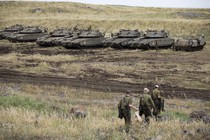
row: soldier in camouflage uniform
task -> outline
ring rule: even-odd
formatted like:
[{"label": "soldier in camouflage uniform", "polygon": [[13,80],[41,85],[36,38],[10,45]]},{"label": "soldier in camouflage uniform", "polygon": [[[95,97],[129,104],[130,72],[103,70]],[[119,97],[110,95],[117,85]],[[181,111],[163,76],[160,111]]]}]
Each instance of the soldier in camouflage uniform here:
[{"label": "soldier in camouflage uniform", "polygon": [[126,95],[125,96],[120,102],[120,104],[119,104],[122,111],[122,115],[125,121],[126,132],[128,133],[130,129],[131,125],[131,108],[136,109],[134,110],[139,110],[134,106],[132,104],[132,95],[130,91],[126,91]]},{"label": "soldier in camouflage uniform", "polygon": [[159,90],[159,86],[157,85],[155,85],[155,89],[153,91],[151,96],[155,105],[157,113],[156,111],[156,115],[159,115],[161,111],[164,111],[164,99],[161,95],[161,91]]},{"label": "soldier in camouflage uniform", "polygon": [[144,93],[141,97],[140,95],[139,111],[139,115],[142,116],[144,113],[145,117],[145,120],[148,125],[150,122],[150,118],[152,115],[152,108],[154,112],[155,111],[156,111],[154,103],[151,97],[148,93],[149,93],[149,89],[148,88],[144,88]]}]

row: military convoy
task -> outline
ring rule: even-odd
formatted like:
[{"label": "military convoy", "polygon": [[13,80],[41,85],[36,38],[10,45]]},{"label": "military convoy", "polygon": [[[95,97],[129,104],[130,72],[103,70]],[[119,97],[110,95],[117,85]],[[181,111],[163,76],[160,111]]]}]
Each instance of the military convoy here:
[{"label": "military convoy", "polygon": [[168,37],[169,35],[168,31],[163,30],[157,31],[159,30],[148,30],[144,32],[137,30],[120,29],[118,33],[111,34],[111,37],[105,38],[105,33],[103,33],[98,30],[92,30],[91,28],[87,29],[77,29],[75,26],[73,29],[65,28],[57,29],[52,32],[48,34],[46,28],[35,26],[25,26],[17,24],[9,27],[7,27],[3,30],[0,30],[0,39],[7,39],[12,42],[36,42],[40,46],[62,46],[68,49],[91,48],[106,47],[110,47],[120,49],[142,49],[146,50],[153,49],[165,49],[172,48],[176,51],[182,50],[180,51],[193,51],[202,50],[206,43],[203,35],[198,38],[187,37],[189,38],[180,38],[175,40]]}]

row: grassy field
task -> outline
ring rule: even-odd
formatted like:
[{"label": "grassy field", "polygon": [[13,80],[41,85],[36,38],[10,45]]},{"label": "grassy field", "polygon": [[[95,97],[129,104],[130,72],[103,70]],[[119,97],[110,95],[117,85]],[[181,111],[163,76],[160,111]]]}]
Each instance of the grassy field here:
[{"label": "grassy field", "polygon": [[208,41],[210,37],[210,14],[209,9],[169,9],[155,8],[133,7],[120,6],[98,5],[89,5],[77,3],[57,3],[29,2],[0,2],[0,28],[5,28],[3,27],[19,23],[19,24],[32,25],[43,26],[49,28],[50,31],[58,27],[72,27],[77,26],[81,28],[87,28],[91,25],[92,28],[107,32],[107,37],[112,32],[117,32],[120,28],[135,29],[143,30],[150,29],[156,29],[160,30],[163,29],[168,30],[173,37],[188,36],[192,35],[197,36],[205,33]]},{"label": "grassy field", "polygon": [[[156,122],[153,118],[149,127],[146,127],[141,123],[136,122],[133,115],[133,126],[129,136],[123,131],[124,127],[124,121],[117,118],[117,103],[124,94],[97,92],[64,86],[60,86],[21,84],[6,84],[0,83],[0,108],[1,112],[0,119],[0,135],[1,139],[76,139],[95,140],[104,139],[139,139],[141,140],[161,136],[163,140],[172,139],[184,139],[182,138],[191,139],[204,139],[206,134],[195,132],[200,128],[208,130],[210,126],[201,122],[193,122],[189,123],[189,115],[192,111],[202,109],[209,109],[210,105],[209,101],[182,99],[184,100],[176,99],[171,99],[166,101],[166,111],[162,114],[168,116],[169,120],[161,122]],[[87,110],[88,114],[86,118],[77,119],[67,116],[67,112],[74,106],[81,106]],[[192,132],[190,135],[184,134],[185,130]],[[138,106],[138,99],[134,99],[135,106]]]},{"label": "grassy field", "polygon": [[[120,92],[115,92],[107,86],[109,82],[116,81],[113,87],[118,86],[124,89],[120,84],[126,84],[128,88],[137,85],[135,95],[138,96],[142,91],[139,85],[152,85],[156,83],[167,86],[164,90],[174,87],[175,91],[181,88],[187,88],[176,92],[184,95],[187,89],[194,89],[196,94],[203,90],[210,91],[210,59],[209,55],[210,51],[209,45],[210,39],[210,9],[171,9],[118,6],[104,5],[92,5],[77,3],[33,2],[12,2],[0,1],[0,29],[16,24],[33,25],[46,27],[51,31],[59,27],[73,27],[77,25],[80,28],[87,28],[91,25],[92,28],[105,32],[108,38],[112,32],[117,32],[121,28],[145,30],[150,29],[164,29],[170,32],[171,37],[198,36],[205,33],[207,44],[202,51],[194,52],[178,52],[171,50],[151,50],[147,51],[137,50],[115,50],[111,48],[75,50],[68,50],[62,47],[43,48],[39,47],[34,43],[12,43],[6,40],[0,40],[0,135],[0,139],[37,140],[55,140],[59,139],[70,140],[120,140],[124,139],[131,140],[143,140],[151,138],[155,138],[163,140],[189,140],[193,139],[198,140],[206,139],[210,137],[208,133],[210,125],[199,121],[190,122],[189,115],[192,111],[202,110],[210,116],[210,100],[189,99],[187,94],[184,99],[167,97],[165,111],[161,114],[168,117],[168,120],[157,122],[152,117],[150,126],[145,127],[143,123],[137,123],[132,115],[133,126],[129,134],[124,133],[124,120],[118,119],[117,104],[124,94]],[[77,80],[87,80],[87,86],[90,82],[92,89],[99,83],[103,83],[107,90],[93,90],[81,87],[75,87],[68,83],[70,79]],[[87,117],[78,119],[69,114],[70,108],[79,106],[87,111]],[[58,81],[62,78],[68,78],[64,84],[41,84],[50,77],[54,77]],[[41,77],[40,81],[28,83],[23,81],[30,81],[29,77],[33,78]],[[134,98],[134,105],[138,106],[139,99]],[[3,78],[4,74],[12,79]],[[205,130],[198,134],[199,129]],[[204,98],[208,96],[199,93]]]}]

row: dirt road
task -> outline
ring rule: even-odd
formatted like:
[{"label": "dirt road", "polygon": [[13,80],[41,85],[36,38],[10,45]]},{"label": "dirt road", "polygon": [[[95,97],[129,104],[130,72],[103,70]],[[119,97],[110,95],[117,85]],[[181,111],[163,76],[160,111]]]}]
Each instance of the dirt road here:
[{"label": "dirt road", "polygon": [[[32,74],[25,74],[17,71],[5,69],[0,69],[0,81],[6,83],[22,83],[41,84],[41,85],[45,84],[52,85],[50,84],[60,85],[64,85],[71,86],[77,88],[81,88],[85,89],[102,91],[109,92],[123,92],[127,90],[130,90],[137,94],[142,92],[141,91],[144,87],[148,87],[152,90],[154,83],[140,84],[133,84],[126,82],[121,82],[102,79],[93,79],[95,78],[89,79],[65,78],[59,77],[55,77],[43,76]],[[199,99],[210,100],[210,90],[189,89],[187,89],[179,87],[172,87],[169,85],[161,85],[162,88],[164,92],[164,96],[168,98],[176,97],[181,98],[194,98]]]},{"label": "dirt road", "polygon": [[[208,68],[210,62],[209,51],[208,49],[197,52],[193,52],[185,53],[187,52],[160,51],[150,51],[128,50],[98,49],[68,50],[61,47],[45,48],[40,47],[33,43],[19,43],[15,44],[7,42],[0,43],[0,55],[4,57],[9,57],[10,54],[14,53],[19,61],[21,61],[21,65],[15,64],[8,62],[0,61],[0,81],[6,83],[22,83],[66,85],[74,87],[108,92],[123,92],[127,90],[130,90],[137,94],[141,92],[144,87],[153,88],[155,84],[154,78],[162,79],[166,80],[160,85],[165,94],[164,96],[168,98],[174,97],[183,98],[192,98],[210,100],[210,89],[208,88],[210,71]],[[56,75],[57,71],[48,76],[38,73],[22,72],[17,69],[21,67],[25,69],[36,67],[42,61],[35,59],[29,61],[25,61],[24,57],[29,55],[39,54],[43,56],[68,55],[72,55],[76,57],[85,56],[86,59],[71,61],[55,61],[46,62],[50,66],[55,66],[59,69],[60,65],[67,63],[69,64],[74,63],[78,63],[86,67],[85,72],[88,76],[81,77],[77,75],[73,75],[63,76]],[[125,67],[135,67],[141,65],[146,67],[138,67],[136,71],[123,73],[124,71],[120,73],[114,73],[101,68],[95,68],[90,64],[103,64],[103,66],[107,64],[114,65],[118,68]],[[186,86],[179,86],[183,81],[189,85],[197,84],[196,82],[203,84],[207,88],[183,88]],[[127,77],[128,80],[120,80]],[[35,64],[37,65],[31,65],[31,63]],[[66,77],[73,77],[71,78],[64,78]],[[24,65],[30,63],[30,65]],[[145,82],[139,82],[140,80]],[[131,80],[134,82],[129,82]]]}]

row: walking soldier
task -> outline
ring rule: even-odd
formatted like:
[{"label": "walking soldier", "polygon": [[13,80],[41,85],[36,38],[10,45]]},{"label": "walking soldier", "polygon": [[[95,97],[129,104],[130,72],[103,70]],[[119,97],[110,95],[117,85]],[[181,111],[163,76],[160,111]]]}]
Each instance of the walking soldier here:
[{"label": "walking soldier", "polygon": [[139,110],[134,106],[132,104],[132,93],[130,91],[126,91],[126,94],[124,98],[122,99],[121,100],[119,104],[118,103],[119,117],[120,118],[122,119],[123,117],[125,121],[126,133],[128,133],[130,129],[131,125],[131,108],[136,109],[134,110]]},{"label": "walking soldier", "polygon": [[153,101],[150,95],[148,94],[149,90],[148,88],[144,88],[144,93],[141,97],[140,95],[139,111],[139,115],[142,116],[144,113],[146,123],[149,124],[150,122],[150,118],[152,115],[152,108],[155,113],[156,111],[155,106]]}]

